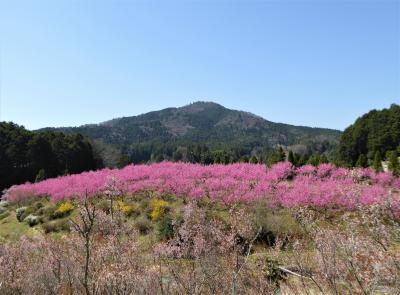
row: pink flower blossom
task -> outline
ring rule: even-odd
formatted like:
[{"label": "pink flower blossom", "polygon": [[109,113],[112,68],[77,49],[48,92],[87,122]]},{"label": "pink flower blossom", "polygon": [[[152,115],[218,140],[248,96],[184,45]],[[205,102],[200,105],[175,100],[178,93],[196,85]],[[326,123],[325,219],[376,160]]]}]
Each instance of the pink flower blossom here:
[{"label": "pink flower blossom", "polygon": [[[351,210],[360,205],[365,206],[385,202],[389,195],[389,191],[394,188],[400,188],[400,181],[390,173],[382,173],[376,174],[368,169],[353,169],[337,168],[329,164],[322,164],[318,168],[308,165],[296,169],[288,162],[279,163],[268,169],[263,165],[258,164],[204,165],[185,163],[177,163],[163,162],[158,164],[144,165],[131,165],[121,169],[106,169],[59,177],[32,184],[28,183],[11,187],[6,192],[4,198],[15,201],[34,196],[40,197],[48,196],[54,201],[77,197],[83,197],[86,193],[94,195],[107,193],[107,188],[124,193],[133,194],[143,192],[153,192],[161,195],[172,194],[181,197],[192,199],[208,198],[228,203],[237,202],[250,202],[260,199],[267,199],[271,206],[295,207],[300,206],[311,206],[319,208],[328,208],[339,207]],[[398,208],[399,197],[392,206]]]}]

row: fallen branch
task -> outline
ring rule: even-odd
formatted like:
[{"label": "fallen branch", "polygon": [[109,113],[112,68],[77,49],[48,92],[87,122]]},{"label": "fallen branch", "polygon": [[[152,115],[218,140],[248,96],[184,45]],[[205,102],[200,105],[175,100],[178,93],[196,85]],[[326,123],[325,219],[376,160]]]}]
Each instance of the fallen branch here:
[{"label": "fallen branch", "polygon": [[311,279],[310,277],[301,275],[285,268],[283,267],[278,266],[278,269],[286,273],[299,277],[304,278]]}]

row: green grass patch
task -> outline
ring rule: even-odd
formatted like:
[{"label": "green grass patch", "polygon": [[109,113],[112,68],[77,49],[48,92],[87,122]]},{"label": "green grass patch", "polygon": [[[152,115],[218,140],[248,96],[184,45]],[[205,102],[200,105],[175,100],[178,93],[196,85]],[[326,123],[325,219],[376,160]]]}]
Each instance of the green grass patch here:
[{"label": "green grass patch", "polygon": [[14,241],[19,239],[23,236],[33,236],[41,233],[36,227],[30,227],[27,223],[23,222],[19,222],[16,217],[15,212],[10,212],[8,216],[0,220],[0,242],[10,241]]}]

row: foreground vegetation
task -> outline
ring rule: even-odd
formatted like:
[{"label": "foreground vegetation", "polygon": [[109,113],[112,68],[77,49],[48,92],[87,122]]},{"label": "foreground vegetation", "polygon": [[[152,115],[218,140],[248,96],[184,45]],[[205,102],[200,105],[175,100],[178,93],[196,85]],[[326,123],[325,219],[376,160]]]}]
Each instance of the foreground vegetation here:
[{"label": "foreground vegetation", "polygon": [[286,161],[266,170],[263,165],[242,164],[206,166],[189,164],[163,163],[155,165],[129,166],[119,170],[105,170],[64,177],[13,187],[7,191],[0,206],[0,294],[347,294],[397,294],[400,290],[400,181],[390,173],[376,173],[372,170],[336,168],[329,164],[296,168]]},{"label": "foreground vegetation", "polygon": [[[64,201],[53,203],[46,199],[26,199],[17,203],[0,203],[10,214],[0,222],[0,235],[2,239],[0,246],[0,294],[276,294],[394,294],[400,290],[399,220],[386,205],[374,205],[350,212],[341,210],[319,210],[301,207],[289,209],[272,209],[264,202],[226,204],[208,199],[192,200],[166,195],[145,193],[132,195],[114,195],[112,204],[108,194],[89,199]],[[19,237],[4,236],[7,223],[11,228],[20,226]],[[39,216],[33,223],[29,216]]]}]

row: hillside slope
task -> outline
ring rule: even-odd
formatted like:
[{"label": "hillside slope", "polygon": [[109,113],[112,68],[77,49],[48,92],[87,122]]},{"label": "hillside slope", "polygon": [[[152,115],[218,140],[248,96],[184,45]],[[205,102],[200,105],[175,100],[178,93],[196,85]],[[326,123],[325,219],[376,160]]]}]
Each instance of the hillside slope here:
[{"label": "hillside slope", "polygon": [[338,157],[343,163],[353,167],[360,157],[365,157],[371,162],[374,158],[375,153],[378,152],[382,158],[385,158],[387,152],[394,150],[399,149],[400,145],[400,105],[392,104],[390,108],[379,110],[372,110],[359,118],[350,126],[345,130],[340,140],[338,147]]},{"label": "hillside slope", "polygon": [[256,147],[272,147],[277,145],[290,146],[296,145],[297,149],[310,149],[322,152],[329,150],[339,137],[340,131],[328,129],[304,127],[272,122],[266,120],[251,113],[228,109],[218,104],[210,102],[197,102],[186,106],[177,108],[169,108],[136,116],[119,118],[98,124],[93,124],[76,127],[59,128],[66,133],[80,133],[109,145],[117,147],[125,153],[133,147],[140,145],[165,146],[176,148],[176,146],[186,146],[192,144],[201,144],[213,149],[217,149],[229,147],[239,147],[245,149],[248,154]]}]

